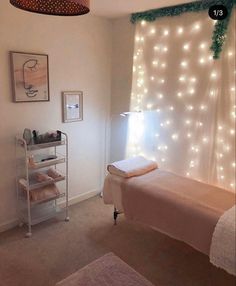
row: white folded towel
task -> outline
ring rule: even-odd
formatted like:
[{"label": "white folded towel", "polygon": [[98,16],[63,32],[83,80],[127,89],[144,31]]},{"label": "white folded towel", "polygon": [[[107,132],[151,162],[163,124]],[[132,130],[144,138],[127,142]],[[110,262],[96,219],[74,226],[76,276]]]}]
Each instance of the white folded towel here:
[{"label": "white folded towel", "polygon": [[157,163],[151,160],[148,160],[141,156],[136,156],[138,157],[133,157],[128,159],[119,161],[112,163],[107,166],[107,170],[112,174],[127,178],[131,177],[136,176],[142,175],[155,169],[158,168]]}]

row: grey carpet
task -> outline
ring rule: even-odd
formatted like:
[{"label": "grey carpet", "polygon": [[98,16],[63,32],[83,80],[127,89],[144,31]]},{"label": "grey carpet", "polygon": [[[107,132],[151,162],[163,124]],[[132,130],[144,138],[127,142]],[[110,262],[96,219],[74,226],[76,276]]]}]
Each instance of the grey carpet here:
[{"label": "grey carpet", "polygon": [[0,234],[0,286],[51,286],[108,252],[112,252],[149,280],[155,285],[168,286],[235,286],[236,278],[209,264],[209,258],[186,245],[149,228],[128,222],[123,216],[119,217],[117,226],[113,226],[112,213],[112,206],[105,206],[99,196],[70,207],[71,222],[65,223],[62,219],[56,218],[33,227],[33,236],[29,239],[24,239],[25,228],[16,228],[4,233]]}]

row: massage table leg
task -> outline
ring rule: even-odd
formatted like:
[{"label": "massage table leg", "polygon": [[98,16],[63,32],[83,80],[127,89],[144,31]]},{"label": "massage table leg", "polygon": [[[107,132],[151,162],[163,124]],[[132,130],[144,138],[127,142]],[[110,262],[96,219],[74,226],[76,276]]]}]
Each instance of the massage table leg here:
[{"label": "massage table leg", "polygon": [[115,207],[114,210],[113,216],[114,220],[114,225],[117,225],[117,218],[119,214],[119,213]]}]

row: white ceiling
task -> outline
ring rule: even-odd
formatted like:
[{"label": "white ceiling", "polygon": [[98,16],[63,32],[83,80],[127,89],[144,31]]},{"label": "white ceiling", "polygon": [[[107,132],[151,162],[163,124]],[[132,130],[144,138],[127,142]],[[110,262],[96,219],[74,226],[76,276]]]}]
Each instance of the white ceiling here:
[{"label": "white ceiling", "polygon": [[153,9],[170,6],[196,1],[197,0],[90,0],[90,6],[91,14],[98,16],[106,17],[111,18],[116,18],[124,16],[133,13]]}]

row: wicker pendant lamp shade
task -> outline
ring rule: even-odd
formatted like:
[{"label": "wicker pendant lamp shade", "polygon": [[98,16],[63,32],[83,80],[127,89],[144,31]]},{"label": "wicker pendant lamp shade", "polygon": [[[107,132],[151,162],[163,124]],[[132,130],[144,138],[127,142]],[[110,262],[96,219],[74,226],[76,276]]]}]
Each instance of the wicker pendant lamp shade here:
[{"label": "wicker pendant lamp shade", "polygon": [[10,0],[10,3],[14,6],[20,9],[22,9],[31,12],[50,15],[65,16],[73,16],[82,15],[87,13],[90,11],[89,6],[89,0]]}]

